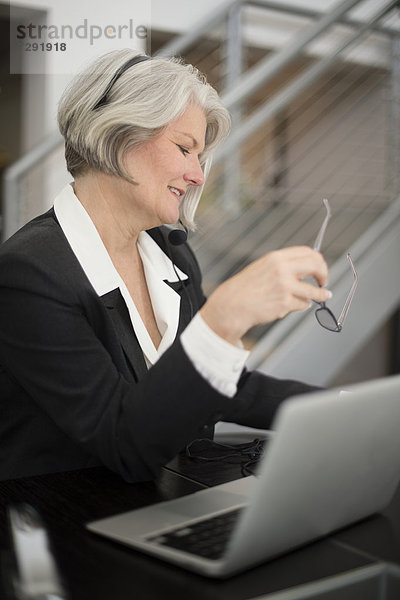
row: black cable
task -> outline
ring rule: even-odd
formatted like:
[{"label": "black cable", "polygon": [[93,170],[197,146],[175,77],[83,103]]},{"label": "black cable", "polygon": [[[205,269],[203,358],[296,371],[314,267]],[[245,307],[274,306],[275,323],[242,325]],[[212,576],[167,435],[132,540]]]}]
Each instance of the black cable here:
[{"label": "black cable", "polygon": [[[250,475],[254,475],[259,459],[263,456],[265,449],[265,440],[261,440],[257,438],[248,443],[235,445],[225,444],[206,438],[202,438],[194,440],[187,445],[185,451],[188,458],[202,462],[213,462],[224,461],[229,462],[230,459],[238,459],[242,462],[241,467],[241,471],[244,476]],[[220,454],[221,450],[223,450],[224,454]],[[254,469],[251,469],[252,465],[254,465]]]}]

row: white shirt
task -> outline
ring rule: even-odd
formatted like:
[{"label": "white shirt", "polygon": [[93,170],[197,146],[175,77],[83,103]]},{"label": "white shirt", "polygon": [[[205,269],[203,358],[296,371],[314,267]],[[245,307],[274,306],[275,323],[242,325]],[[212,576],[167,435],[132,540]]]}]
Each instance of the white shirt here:
[{"label": "white shirt", "polygon": [[[156,348],[122,279],[115,268],[96,228],[89,215],[74,193],[72,186],[68,184],[55,199],[54,210],[61,227],[74,253],[95,291],[100,296],[119,288],[126,304],[135,333],[144,355],[148,367],[155,363],[161,355],[173,342],[177,334],[180,310],[180,296],[166,282],[179,282],[172,262],[153,239],[144,231],[140,233],[137,242],[156,322],[161,335],[160,346]],[[249,353],[223,340],[208,327],[198,312],[180,337],[183,348],[196,369],[219,392],[231,397],[236,393],[238,379]],[[187,275],[175,266],[181,280],[188,279]]]}]

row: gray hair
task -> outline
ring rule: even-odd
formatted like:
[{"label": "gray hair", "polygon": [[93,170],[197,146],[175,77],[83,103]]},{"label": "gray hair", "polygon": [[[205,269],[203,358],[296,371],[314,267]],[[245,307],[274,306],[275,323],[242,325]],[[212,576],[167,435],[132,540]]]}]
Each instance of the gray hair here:
[{"label": "gray hair", "polygon": [[[133,183],[125,169],[124,158],[128,149],[137,148],[147,141],[155,138],[173,121],[180,117],[192,102],[204,110],[207,122],[205,147],[199,159],[205,176],[209,173],[212,154],[218,144],[228,135],[230,128],[230,115],[222,104],[216,91],[196,68],[177,58],[154,57],[139,63],[128,69],[115,83],[107,96],[107,103],[95,108],[116,71],[138,53],[129,49],[113,51],[101,57],[91,64],[74,79],[61,98],[58,114],[59,128],[65,140],[65,155],[68,169],[74,178],[90,170],[95,170],[121,177]],[[180,218],[189,229],[194,229],[194,215],[204,187],[189,186],[180,207]]]}]

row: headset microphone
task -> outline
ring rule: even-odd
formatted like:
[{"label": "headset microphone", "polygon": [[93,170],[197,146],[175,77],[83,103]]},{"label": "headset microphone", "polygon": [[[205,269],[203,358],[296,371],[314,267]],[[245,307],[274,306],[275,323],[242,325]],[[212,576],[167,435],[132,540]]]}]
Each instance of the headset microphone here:
[{"label": "headset microphone", "polygon": [[[169,232],[168,236],[168,240],[171,245],[176,246],[183,244],[187,241],[188,234],[188,230],[179,218],[179,223],[183,229],[174,229]],[[167,252],[172,264],[176,276],[180,283],[181,290],[186,298],[190,309],[190,321],[193,317],[194,311],[192,302],[185,285],[182,280],[176,267],[172,259],[170,247],[169,249],[167,245]]]},{"label": "headset microphone", "polygon": [[181,245],[187,241],[187,229],[179,219],[179,222],[184,229],[185,230],[177,229],[173,229],[168,235],[168,240],[172,245],[177,246]]}]

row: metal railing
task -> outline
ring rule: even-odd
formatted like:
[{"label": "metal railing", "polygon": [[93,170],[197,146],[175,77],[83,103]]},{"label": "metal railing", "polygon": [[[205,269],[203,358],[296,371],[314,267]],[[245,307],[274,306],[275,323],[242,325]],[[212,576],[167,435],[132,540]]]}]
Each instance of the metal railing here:
[{"label": "metal railing", "polygon": [[[358,29],[366,24],[347,17],[348,10],[362,1],[360,0],[345,0],[328,13],[306,9],[283,2],[275,2],[267,0],[227,0],[198,23],[196,27],[173,40],[159,51],[159,55],[177,55],[186,53],[205,37],[210,38],[211,31],[216,30],[226,21],[227,25],[226,37],[228,45],[226,60],[227,66],[221,81],[214,81],[220,89],[229,88],[222,96],[227,108],[233,111],[237,104],[245,102],[257,88],[269,81],[295,57],[305,49],[315,38],[323,33],[335,22],[343,23]],[[246,74],[242,75],[243,60],[242,53],[243,40],[240,36],[241,32],[242,8],[249,5],[256,6],[266,9],[317,20],[297,36],[295,40],[281,51],[266,59],[255,67],[246,70]],[[55,132],[39,144],[23,158],[6,170],[3,177],[4,195],[4,204],[2,224],[2,240],[7,239],[23,222],[28,211],[21,207],[21,182],[26,174],[43,164],[44,160],[62,144],[62,138]],[[231,151],[233,146],[238,146],[250,133],[250,122],[234,131],[221,157]],[[390,28],[382,26],[378,23],[369,23],[369,27],[388,36],[397,34]],[[221,33],[217,31],[216,36],[218,50],[221,46]],[[263,119],[272,118],[273,109],[269,115],[265,106]],[[228,205],[237,207],[237,202],[229,201],[224,193]],[[397,2],[385,3],[386,11]],[[237,125],[240,121],[240,112],[234,116]],[[229,185],[228,192],[232,193],[233,186]],[[301,91],[297,85],[297,92]],[[198,56],[196,63],[200,62]]]}]

